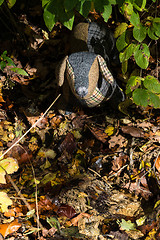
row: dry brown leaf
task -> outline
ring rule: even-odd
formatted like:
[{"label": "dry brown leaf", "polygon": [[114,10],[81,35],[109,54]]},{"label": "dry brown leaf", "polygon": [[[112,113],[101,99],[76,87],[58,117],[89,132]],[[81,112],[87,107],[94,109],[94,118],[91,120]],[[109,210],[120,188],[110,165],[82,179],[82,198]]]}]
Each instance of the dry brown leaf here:
[{"label": "dry brown leaf", "polygon": [[97,127],[88,126],[93,135],[100,141],[104,143],[106,143],[108,137],[109,137],[107,133],[104,133],[106,132],[102,129]]},{"label": "dry brown leaf", "polygon": [[156,158],[155,166],[159,173],[160,171],[160,156],[158,156],[157,160]]},{"label": "dry brown leaf", "polygon": [[92,216],[90,214],[84,213],[80,213],[80,214],[69,221],[66,222],[67,226],[77,226],[79,220],[83,217],[91,218],[90,217]]},{"label": "dry brown leaf", "polygon": [[141,129],[130,126],[122,126],[121,129],[123,133],[128,134],[134,137],[142,137],[143,138],[144,137],[144,133]]}]

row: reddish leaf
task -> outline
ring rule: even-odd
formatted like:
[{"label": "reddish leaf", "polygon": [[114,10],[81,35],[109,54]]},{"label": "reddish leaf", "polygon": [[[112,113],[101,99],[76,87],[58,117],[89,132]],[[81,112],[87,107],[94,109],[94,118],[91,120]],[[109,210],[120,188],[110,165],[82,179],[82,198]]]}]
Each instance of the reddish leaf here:
[{"label": "reddish leaf", "polygon": [[157,160],[156,158],[155,166],[159,173],[160,171],[160,156],[158,156]]},{"label": "reddish leaf", "polygon": [[144,137],[144,133],[141,129],[130,126],[122,126],[121,129],[123,132],[123,133],[128,134],[134,137],[142,137],[143,138]]},{"label": "reddish leaf", "polygon": [[62,204],[59,208],[57,212],[57,215],[60,216],[66,216],[67,218],[71,218],[75,216],[76,214],[75,210],[70,206],[68,205]]},{"label": "reddish leaf", "polygon": [[76,149],[76,144],[74,136],[72,133],[67,133],[66,137],[65,138],[61,144],[60,144],[59,148],[58,148],[60,152],[64,152],[65,151],[69,153],[70,154],[72,154]]},{"label": "reddish leaf", "polygon": [[106,143],[108,136],[109,135],[105,133],[104,130],[100,129],[102,128],[93,127],[89,126],[89,128],[93,135],[100,141],[104,143]]},{"label": "reddish leaf", "polygon": [[45,211],[53,211],[57,212],[58,208],[58,206],[57,206],[50,201],[50,200],[45,198],[45,199],[39,201],[38,206],[40,213],[41,213]]}]

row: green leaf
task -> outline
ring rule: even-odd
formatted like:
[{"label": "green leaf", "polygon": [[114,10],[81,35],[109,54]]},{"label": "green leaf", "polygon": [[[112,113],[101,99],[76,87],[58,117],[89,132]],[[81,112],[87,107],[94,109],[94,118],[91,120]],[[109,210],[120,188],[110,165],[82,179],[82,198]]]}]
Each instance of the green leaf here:
[{"label": "green leaf", "polygon": [[160,97],[157,95],[149,91],[148,92],[150,100],[150,101],[149,105],[153,106],[155,108],[160,108]]},{"label": "green leaf", "polygon": [[12,59],[8,57],[7,57],[4,59],[8,62],[7,65],[10,66],[14,66],[15,67],[16,66]]},{"label": "green leaf", "polygon": [[160,38],[155,35],[155,31],[158,31],[151,25],[148,29],[148,36],[153,40],[157,40]]},{"label": "green leaf", "polygon": [[12,71],[17,73],[18,74],[25,76],[28,76],[28,73],[24,70],[20,68],[14,67],[16,68],[11,68]]},{"label": "green leaf", "polygon": [[119,52],[123,50],[128,44],[126,40],[126,32],[127,31],[123,32],[121,36],[117,39],[116,44],[116,46]]},{"label": "green leaf", "polygon": [[128,0],[124,1],[124,2],[120,10],[121,10],[122,15],[123,14],[128,18],[132,15],[133,11],[133,5],[130,0]]},{"label": "green leaf", "polygon": [[122,62],[122,72],[124,75],[127,71],[128,65],[128,60],[126,60]]},{"label": "green leaf", "polygon": [[155,33],[159,38],[160,36],[160,18],[156,18],[152,20],[154,21],[152,22]]},{"label": "green leaf", "polygon": [[138,44],[135,49],[134,52],[134,57],[137,65],[143,69],[146,69],[148,67],[150,54],[149,48],[146,44],[142,43],[144,44]]},{"label": "green leaf", "polygon": [[3,4],[4,0],[0,0],[0,6]]},{"label": "green leaf", "polygon": [[6,66],[6,63],[3,61],[1,61],[0,64],[0,69],[3,71]]},{"label": "green leaf", "polygon": [[51,1],[52,0],[42,0],[42,7],[43,7]]},{"label": "green leaf", "polygon": [[128,81],[127,83],[126,90],[126,94],[128,94],[132,92],[137,88],[140,86],[141,82],[141,81],[144,79],[138,76],[131,76]]},{"label": "green leaf", "polygon": [[104,5],[104,10],[102,14],[103,18],[104,18],[105,22],[107,22],[112,12],[112,5],[110,4],[106,5]]},{"label": "green leaf", "polygon": [[7,0],[7,4],[9,8],[12,8],[16,2],[16,0]]},{"label": "green leaf", "polygon": [[65,26],[69,29],[72,30],[73,25],[74,21],[74,15],[72,15],[71,19],[70,17],[68,21],[64,21],[63,24]]},{"label": "green leaf", "polygon": [[45,23],[45,24],[49,30],[50,32],[54,26],[54,25],[56,22],[56,18],[55,13],[56,15],[55,10],[55,5],[54,0],[51,1],[45,6],[43,16]]},{"label": "green leaf", "polygon": [[116,38],[120,36],[123,32],[125,32],[128,26],[128,24],[124,22],[123,22],[118,25],[120,26],[117,26],[114,33],[114,37]]},{"label": "green leaf", "polygon": [[79,1],[80,0],[73,0],[75,1],[68,0],[64,0],[64,7],[66,11],[70,11],[70,10],[74,9],[74,8],[77,4]]},{"label": "green leaf", "polygon": [[123,51],[125,52],[121,53],[120,54],[120,62],[122,62],[128,60],[132,55],[134,51],[134,49],[136,45],[132,43]]},{"label": "green leaf", "polygon": [[146,27],[141,24],[140,23],[140,28],[134,27],[133,30],[133,36],[137,41],[141,42],[146,38],[146,34],[147,32]]},{"label": "green leaf", "polygon": [[120,229],[123,230],[129,231],[132,230],[136,230],[136,224],[131,222],[131,220],[125,221],[127,220],[122,219],[120,223],[119,219],[117,222],[120,226]]},{"label": "green leaf", "polygon": [[149,97],[148,90],[144,89],[139,89],[139,88],[135,90],[134,91],[132,97],[133,95],[133,101],[136,105],[140,105],[144,107],[147,107],[149,103]]},{"label": "green leaf", "polygon": [[143,83],[145,88],[146,88],[152,92],[155,93],[160,93],[160,82],[157,80],[159,79],[157,79],[152,76],[148,75],[148,77],[147,75]]},{"label": "green leaf", "polygon": [[133,12],[130,19],[131,24],[134,24],[132,25],[138,28],[140,28],[140,18],[138,12],[136,13],[137,12]]}]

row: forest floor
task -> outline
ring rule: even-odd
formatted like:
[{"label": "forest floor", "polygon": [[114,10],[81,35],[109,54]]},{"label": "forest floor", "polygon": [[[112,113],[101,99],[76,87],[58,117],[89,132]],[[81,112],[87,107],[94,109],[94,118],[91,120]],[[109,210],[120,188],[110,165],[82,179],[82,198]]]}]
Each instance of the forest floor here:
[{"label": "forest floor", "polygon": [[[0,170],[0,186],[1,190],[0,203],[1,207],[0,220],[0,239],[8,239],[12,240],[23,239],[39,239],[43,240],[52,239],[91,239],[95,240],[112,239],[124,240],[131,239],[160,239],[160,155],[160,120],[159,111],[151,108],[139,108],[133,104],[121,106],[121,111],[111,108],[109,101],[103,107],[92,109],[77,108],[71,115],[61,115],[58,111],[56,102],[46,115],[40,120],[18,144],[12,145],[23,136],[28,129],[32,127],[56,98],[57,88],[55,77],[55,68],[57,64],[68,52],[68,43],[67,39],[70,32],[59,23],[54,27],[53,31],[49,34],[38,26],[38,8],[32,9],[29,16],[23,14],[19,15],[18,24],[9,26],[13,31],[5,31],[0,41],[0,52],[7,51],[17,67],[22,68],[27,72],[28,76],[20,75],[11,71],[11,66],[6,66],[0,76],[0,148],[1,154],[11,147],[10,151],[5,154],[2,160],[6,161],[2,164],[8,173],[15,172],[11,175],[5,174],[4,169]],[[151,71],[153,75],[157,68],[156,63]],[[121,68],[117,74],[121,80]],[[32,22],[32,18],[37,20]]]}]

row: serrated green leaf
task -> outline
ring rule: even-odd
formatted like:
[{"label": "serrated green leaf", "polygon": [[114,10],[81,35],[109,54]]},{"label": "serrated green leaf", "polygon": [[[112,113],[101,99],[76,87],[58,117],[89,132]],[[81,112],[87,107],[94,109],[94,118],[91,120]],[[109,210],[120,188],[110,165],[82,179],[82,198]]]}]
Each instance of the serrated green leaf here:
[{"label": "serrated green leaf", "polygon": [[140,23],[140,28],[134,27],[133,30],[133,36],[137,41],[141,42],[146,38],[146,34],[147,32],[146,27],[141,24]]},{"label": "serrated green leaf", "polygon": [[149,60],[150,54],[149,48],[146,44],[142,43],[144,44],[138,44],[135,49],[134,52],[134,57],[137,65],[143,69],[146,69],[147,68],[149,64]]},{"label": "serrated green leaf", "polygon": [[157,40],[160,38],[155,35],[156,28],[155,30],[153,26],[150,26],[148,29],[148,36],[153,40]]},{"label": "serrated green leaf", "polygon": [[49,30],[50,32],[54,26],[56,22],[55,4],[54,1],[51,1],[45,6],[43,16],[45,23],[45,24]]},{"label": "serrated green leaf", "polygon": [[147,75],[143,83],[145,88],[146,88],[152,92],[155,93],[160,93],[160,82],[157,80],[159,79],[157,79],[152,76],[148,75],[148,77]]},{"label": "serrated green leaf", "polygon": [[131,15],[130,20],[131,24],[134,24],[132,25],[138,28],[140,28],[140,18],[138,12],[137,13],[133,11],[132,15]]},{"label": "serrated green leaf", "polygon": [[135,89],[132,96],[133,96],[133,101],[136,105],[140,105],[144,107],[147,107],[149,103],[149,96],[148,91],[144,89],[138,89],[140,88],[136,89]]},{"label": "serrated green leaf", "polygon": [[3,4],[4,0],[0,0],[0,6]]},{"label": "serrated green leaf", "polygon": [[103,18],[104,18],[105,22],[107,22],[112,12],[112,5],[110,4],[106,5],[104,5],[104,10],[102,14]]},{"label": "serrated green leaf", "polygon": [[64,0],[64,7],[66,11],[70,11],[70,10],[74,9],[74,8],[77,4],[79,1],[80,0],[73,0],[75,1],[68,0]]},{"label": "serrated green leaf", "polygon": [[3,61],[1,61],[0,64],[0,69],[3,71],[6,66],[6,63]]},{"label": "serrated green leaf", "polygon": [[156,34],[159,38],[160,36],[160,18],[156,18],[152,20],[154,21],[152,22],[155,33],[155,36]]},{"label": "serrated green leaf", "polygon": [[12,71],[17,73],[18,74],[25,76],[28,76],[28,74],[25,70],[15,67],[16,68],[11,68]]},{"label": "serrated green leaf", "polygon": [[126,32],[127,31],[123,32],[121,36],[117,39],[116,44],[116,46],[119,52],[123,50],[127,45],[128,47],[128,44],[126,40]]},{"label": "serrated green leaf", "polygon": [[120,36],[123,32],[125,32],[128,26],[128,24],[124,22],[123,22],[118,26],[117,26],[114,33],[114,37],[116,38]]},{"label": "serrated green leaf", "polygon": [[8,0],[7,3],[8,7],[11,8],[13,7],[16,2],[16,0]]},{"label": "serrated green leaf", "polygon": [[157,109],[158,108],[160,108],[160,97],[157,95],[149,91],[148,92],[150,101],[149,104],[150,105]]},{"label": "serrated green leaf", "polygon": [[133,5],[130,0],[126,0],[126,2],[125,0],[121,8],[122,15],[123,13],[127,18],[132,15],[133,11]]}]

